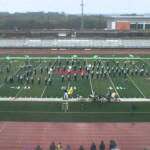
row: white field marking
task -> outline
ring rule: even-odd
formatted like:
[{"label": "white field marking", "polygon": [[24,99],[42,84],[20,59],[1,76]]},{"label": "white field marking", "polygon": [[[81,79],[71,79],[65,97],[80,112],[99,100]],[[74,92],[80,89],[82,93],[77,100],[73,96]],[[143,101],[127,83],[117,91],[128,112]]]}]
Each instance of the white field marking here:
[{"label": "white field marking", "polygon": [[5,84],[4,82],[1,86],[0,84],[0,88],[4,86]]},{"label": "white field marking", "polygon": [[[140,89],[132,79],[127,73],[127,75],[128,77],[138,90],[143,96],[145,99],[146,97]],[[121,67],[120,66],[120,68],[121,68]]]},{"label": "white field marking", "polygon": [[145,99],[146,97],[140,89],[132,79],[127,73],[128,78],[132,81],[132,82],[139,91],[143,96]]},{"label": "white field marking", "polygon": [[[89,74],[90,83],[92,94],[93,92],[93,88],[90,75]],[[86,64],[88,64],[87,59],[86,60]]]},{"label": "white field marking", "polygon": [[20,68],[12,75],[14,76],[20,69]]},{"label": "white field marking", "polygon": [[150,63],[144,62],[146,61],[142,60],[144,59],[136,55],[137,57],[138,58],[145,63],[148,63],[146,64],[150,65]]},{"label": "white field marking", "polygon": [[16,87],[11,87],[9,88],[16,89],[20,89],[22,87],[18,86]]},{"label": "white field marking", "polygon": [[[68,83],[68,91],[70,87],[70,80]],[[69,61],[68,67],[70,63],[71,65],[71,61]]]},{"label": "white field marking", "polygon": [[[116,89],[114,84],[109,75],[110,74],[107,74],[109,78],[109,80],[110,80],[113,87],[115,91],[118,95],[118,96],[120,100],[120,96]],[[102,61],[102,66],[103,64],[105,71],[106,69],[106,68],[103,63]]]},{"label": "white field marking", "polygon": [[[20,68],[12,75],[14,76],[20,69]],[[1,86],[0,84],[0,88],[4,86],[5,84],[4,82]]]},{"label": "white field marking", "polygon": [[112,87],[110,87],[106,89],[110,90],[114,90],[113,89]]},{"label": "white field marking", "polygon": [[41,95],[41,99],[42,98],[46,90],[47,86],[48,85],[46,85]]},{"label": "white field marking", "polygon": [[[136,69],[137,67],[140,71],[140,69],[135,63]],[[130,59],[128,58],[127,58],[128,60]]]},{"label": "white field marking", "polygon": [[[18,93],[17,93],[15,97],[17,97],[24,88],[25,87],[27,83],[25,83]],[[42,62],[36,67],[39,68],[42,63]],[[32,76],[33,78],[33,75]]]},{"label": "white field marking", "polygon": [[[54,59],[58,59],[58,57],[32,57],[28,58],[22,57],[11,57],[11,59],[15,59],[18,60],[16,59],[21,60],[31,60],[36,59],[34,60],[39,59],[45,59],[45,60],[49,59],[54,60]],[[105,59],[112,60],[116,59],[117,60],[125,60],[130,57],[115,57],[117,58],[109,57],[102,57],[99,59],[104,60]],[[77,59],[83,60],[81,59],[86,59],[93,60],[93,57],[80,57]],[[59,58],[63,60],[64,59],[72,59],[72,57],[63,57]],[[138,60],[141,58],[131,58],[129,59],[134,59]],[[143,60],[146,59],[150,60],[150,58],[142,58]],[[0,59],[4,59],[5,58],[0,58]]]},{"label": "white field marking", "polygon": [[18,93],[17,93],[15,97],[17,97],[24,88],[25,87],[27,83],[25,83]]},{"label": "white field marking", "polygon": [[68,91],[70,87],[70,80],[68,83]]},{"label": "white field marking", "polygon": [[28,89],[32,88],[29,86],[25,86],[24,89],[28,90]]},{"label": "white field marking", "polygon": [[[42,98],[46,90],[47,86],[48,85],[46,85],[41,95],[41,99]],[[56,66],[53,68],[53,71],[50,77],[51,78]]]},{"label": "white field marking", "polygon": [[0,133],[3,131],[7,124],[7,123],[6,121],[0,130]]}]

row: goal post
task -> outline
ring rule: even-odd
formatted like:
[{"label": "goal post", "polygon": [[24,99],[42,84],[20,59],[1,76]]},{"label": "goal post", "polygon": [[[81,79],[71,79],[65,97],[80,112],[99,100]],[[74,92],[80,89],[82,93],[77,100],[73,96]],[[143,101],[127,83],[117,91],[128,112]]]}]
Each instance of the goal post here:
[{"label": "goal post", "polygon": [[69,108],[69,106],[68,101],[63,101],[62,104],[62,111],[63,109],[66,113]]}]

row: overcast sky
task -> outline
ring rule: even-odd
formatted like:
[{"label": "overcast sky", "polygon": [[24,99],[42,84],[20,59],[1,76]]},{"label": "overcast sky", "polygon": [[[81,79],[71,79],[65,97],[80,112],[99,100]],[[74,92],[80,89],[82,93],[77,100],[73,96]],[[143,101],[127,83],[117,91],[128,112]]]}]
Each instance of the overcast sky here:
[{"label": "overcast sky", "polygon": [[[10,13],[17,12],[37,11],[54,12],[65,12],[69,14],[80,14],[81,11],[80,6],[81,0],[0,0],[0,12],[5,11],[12,12]],[[103,14],[122,13],[150,13],[150,0],[84,0],[85,8],[84,7],[84,12],[90,14]]]}]

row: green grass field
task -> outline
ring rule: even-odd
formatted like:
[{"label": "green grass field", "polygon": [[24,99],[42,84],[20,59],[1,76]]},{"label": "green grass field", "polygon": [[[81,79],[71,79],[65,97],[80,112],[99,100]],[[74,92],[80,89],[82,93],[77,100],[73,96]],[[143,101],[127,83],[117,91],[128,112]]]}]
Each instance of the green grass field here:
[{"label": "green grass field", "polygon": [[[150,60],[148,55],[138,55],[140,56],[134,55],[133,57],[129,57],[129,55],[114,55],[116,56],[108,55],[97,56],[96,55],[95,59],[93,55],[82,55],[74,58],[70,55],[60,55],[62,56],[54,55],[43,55],[39,56],[33,55],[28,56],[20,55],[9,55],[9,57],[2,55],[0,61],[0,66],[2,71],[0,74],[0,97],[14,97],[49,98],[62,98],[64,93],[63,88],[70,89],[72,86],[74,90],[73,97],[76,98],[78,94],[83,96],[87,98],[94,91],[101,95],[106,95],[108,91],[118,93],[118,97],[125,98],[150,98],[150,73],[147,76],[145,72],[142,78],[139,74],[135,76],[135,69],[139,70],[142,69],[142,65],[145,64],[144,70],[150,72],[150,64]],[[78,73],[77,81],[74,80],[74,76],[75,75],[71,74],[71,80],[69,83],[67,74],[64,77],[64,82],[61,81],[62,74],[58,73],[56,74],[58,64],[55,64],[55,61],[59,58],[61,61],[60,70],[66,65],[66,70],[70,66],[72,66],[71,61],[73,60],[76,65],[76,70],[79,70],[79,66],[81,65],[83,70],[85,70],[84,59],[88,65],[93,66],[95,60],[96,64],[94,71],[94,77],[93,80],[90,74],[88,81],[85,76],[83,81],[79,71]],[[104,72],[107,68],[107,61],[109,61],[109,67],[111,71],[112,67],[116,68],[116,62],[119,62],[118,70],[121,70],[122,67],[124,67],[124,62],[126,62],[127,66],[124,70],[126,70],[126,68],[130,68],[129,74],[126,75],[129,82],[125,83],[125,78],[122,72],[120,76],[116,71],[114,78],[113,72],[110,76],[107,72],[106,80],[103,74],[103,77],[96,78],[96,72],[101,73],[101,67],[104,66]],[[28,85],[25,78],[22,84],[17,81],[17,76],[23,76],[28,70],[32,70],[32,75],[28,78],[34,78],[34,84],[32,85],[30,80]],[[45,68],[47,65],[50,69],[49,61],[51,61],[51,65],[55,67],[51,76],[52,80],[52,85],[45,84],[45,77],[50,78]],[[14,83],[6,82],[5,84],[4,79],[5,77],[9,78],[9,76],[14,76]],[[27,65],[27,67],[21,70],[19,66],[30,63],[32,65],[30,69]],[[100,69],[97,72],[98,59],[96,57],[100,57],[101,62]],[[10,72],[7,73],[6,68],[10,62]],[[38,69],[37,70],[37,74],[34,76],[34,68]],[[38,82],[37,78],[41,78],[41,82],[38,86]],[[66,64],[66,59],[70,60],[70,61],[68,66]],[[77,64],[77,60],[80,60],[80,65]],[[41,66],[43,69],[43,74],[40,70]],[[133,70],[133,77],[131,74],[130,70]],[[133,68],[133,63],[135,63],[135,68]],[[92,66],[89,70],[92,71]],[[40,56],[42,58],[36,58]]]},{"label": "green grass field", "polygon": [[0,121],[23,121],[44,122],[149,122],[150,120],[150,103],[148,102],[136,102],[137,110],[136,108],[135,114],[131,115],[131,107],[132,103],[131,102],[127,102],[105,103],[101,104],[103,105],[99,105],[96,103],[90,102],[83,104],[82,104],[78,102],[69,102],[69,109],[66,113],[62,108],[62,102],[17,102],[13,101],[11,102],[0,102]]}]

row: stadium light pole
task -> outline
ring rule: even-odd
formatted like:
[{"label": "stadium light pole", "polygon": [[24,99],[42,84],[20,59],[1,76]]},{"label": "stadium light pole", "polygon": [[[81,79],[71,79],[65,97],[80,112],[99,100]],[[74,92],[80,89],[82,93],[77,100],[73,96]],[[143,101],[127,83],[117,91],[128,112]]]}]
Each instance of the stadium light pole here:
[{"label": "stadium light pole", "polygon": [[83,0],[81,0],[81,6],[80,4],[81,8],[81,31],[84,27],[84,21],[83,23],[84,19],[83,16],[84,18],[84,5]]}]

